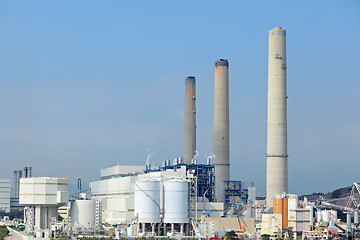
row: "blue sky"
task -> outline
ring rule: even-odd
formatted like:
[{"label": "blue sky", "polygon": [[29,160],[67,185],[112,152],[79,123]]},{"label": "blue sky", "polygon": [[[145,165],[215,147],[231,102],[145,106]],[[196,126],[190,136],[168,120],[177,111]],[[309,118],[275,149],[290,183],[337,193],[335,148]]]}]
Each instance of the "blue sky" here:
[{"label": "blue sky", "polygon": [[148,154],[152,155],[151,162],[157,166],[164,160],[181,156],[183,151],[184,78],[189,75],[197,76],[197,141],[200,163],[212,150],[213,78],[214,60],[225,57],[230,63],[230,137],[231,179],[255,182],[260,196],[265,193],[266,151],[267,57],[268,30],[280,26],[287,30],[289,184],[289,191],[298,194],[329,191],[339,187],[351,185],[353,181],[359,181],[360,106],[360,2],[355,1],[0,1],[0,140],[1,178],[12,178],[12,171],[24,165],[32,165],[34,175],[68,177],[73,184],[79,177],[85,182],[99,179],[100,168],[108,167],[120,160],[122,164],[144,164]]}]

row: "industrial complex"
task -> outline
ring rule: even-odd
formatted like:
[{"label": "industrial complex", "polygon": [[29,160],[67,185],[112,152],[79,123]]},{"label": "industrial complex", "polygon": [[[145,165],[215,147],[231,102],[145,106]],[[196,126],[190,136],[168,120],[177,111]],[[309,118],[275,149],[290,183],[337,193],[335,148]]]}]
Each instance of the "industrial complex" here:
[{"label": "industrial complex", "polygon": [[[266,200],[256,198],[256,187],[253,182],[230,178],[229,119],[229,61],[225,59],[216,59],[214,67],[214,81],[213,154],[201,163],[196,157],[196,76],[185,77],[184,136],[184,155],[164,160],[161,166],[154,167],[149,164],[142,166],[135,166],[126,161],[100,170],[100,178],[89,183],[89,187],[85,189],[80,188],[77,193],[69,195],[67,178],[45,177],[32,177],[32,168],[27,166],[20,170],[14,171],[13,198],[10,197],[10,179],[0,179],[0,209],[8,213],[12,209],[23,209],[25,220],[13,222],[24,226],[23,239],[35,239],[96,237],[131,238],[137,237],[204,238],[223,238],[232,234],[243,239],[325,239],[359,237],[360,186],[354,182],[350,196],[335,203],[322,199],[311,201],[288,192],[287,109],[287,86],[286,31],[279,26],[269,31],[268,64],[267,148]],[[7,223],[11,220],[4,217],[3,222]],[[340,213],[345,216],[345,220],[340,217]]]}]

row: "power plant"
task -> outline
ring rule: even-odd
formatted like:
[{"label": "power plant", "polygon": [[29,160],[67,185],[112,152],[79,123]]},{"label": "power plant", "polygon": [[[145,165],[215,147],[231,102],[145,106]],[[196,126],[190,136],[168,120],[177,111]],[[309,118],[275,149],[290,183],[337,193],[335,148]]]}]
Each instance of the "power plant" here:
[{"label": "power plant", "polygon": [[[2,190],[0,208],[8,213],[10,208],[24,209],[24,220],[15,219],[11,222],[7,216],[1,220],[9,226],[15,226],[15,231],[24,239],[76,239],[133,238],[220,239],[238,237],[242,239],[331,239],[337,237],[345,239],[360,238],[359,218],[360,206],[360,184],[354,183],[349,197],[335,199],[335,202],[322,198],[311,201],[288,192],[287,109],[287,94],[286,31],[279,26],[269,31],[268,60],[267,144],[266,199],[256,197],[256,188],[254,183],[230,178],[229,119],[229,62],[225,59],[215,60],[214,77],[213,151],[207,158],[199,159],[196,147],[196,80],[194,76],[188,76],[185,80],[184,123],[184,140],[183,157],[177,156],[172,160],[164,158],[159,166],[152,166],[147,160],[145,166],[117,164],[100,170],[100,178],[89,183],[89,188],[82,190],[81,179],[78,179],[78,191],[70,196],[67,178],[47,177],[32,177],[32,167],[27,167],[14,171],[14,198],[10,199],[10,179],[0,179]],[[346,216],[346,220],[339,219],[341,214]],[[197,76],[199,84],[202,76]]]},{"label": "power plant", "polygon": [[229,64],[227,60],[223,59],[220,59],[215,62],[214,85],[214,105],[213,140],[213,154],[216,156],[213,163],[215,167],[216,177],[216,191],[215,189],[217,201],[225,201],[224,186],[224,181],[229,181],[230,177],[229,145]]},{"label": "power plant", "polygon": [[287,149],[287,99],[286,76],[286,71],[287,67],[286,62],[286,31],[280,27],[277,27],[269,31],[268,69],[268,97],[267,140],[267,169],[266,192],[267,206],[272,207],[274,199],[277,193],[288,193],[288,177],[287,160],[288,156]]}]

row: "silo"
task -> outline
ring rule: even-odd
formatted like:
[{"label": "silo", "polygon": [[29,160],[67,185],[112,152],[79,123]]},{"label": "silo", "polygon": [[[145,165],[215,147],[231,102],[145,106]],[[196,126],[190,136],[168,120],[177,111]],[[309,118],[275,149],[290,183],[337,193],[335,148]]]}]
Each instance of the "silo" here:
[{"label": "silo", "polygon": [[[190,164],[193,157],[194,157],[196,148],[196,88],[195,77],[190,76],[185,79],[185,98],[184,121],[184,160],[183,158],[185,164]],[[178,162],[179,164],[182,162]]]},{"label": "silo", "polygon": [[288,157],[287,148],[287,102],[286,71],[287,67],[286,62],[286,31],[280,27],[277,27],[269,31],[268,67],[268,90],[267,123],[267,169],[266,192],[266,203],[267,207],[272,207],[276,193],[288,192],[288,166],[287,162]]},{"label": "silo", "polygon": [[321,210],[317,210],[316,213],[316,219],[318,223],[321,223],[322,221],[322,217]]},{"label": "silo", "polygon": [[310,209],[310,227],[312,227],[314,222],[314,216],[313,218],[314,212],[313,214],[314,208],[312,205],[306,205],[305,207],[306,209]]},{"label": "silo", "polygon": [[356,229],[359,225],[359,214],[358,210],[355,210],[354,213],[354,222]]},{"label": "silo", "polygon": [[299,203],[298,196],[296,195],[290,194],[292,195],[288,195],[288,215],[290,220],[290,210],[293,209],[297,209],[299,207]]},{"label": "silo", "polygon": [[334,224],[337,223],[337,211],[335,210],[329,210],[330,216],[331,223],[332,221]]},{"label": "silo", "polygon": [[84,227],[91,228],[95,226],[95,200],[91,199],[85,199],[81,200],[75,200],[71,202],[71,209],[70,213],[71,219],[72,224]]},{"label": "silo", "polygon": [[148,179],[143,179],[135,182],[134,202],[135,208],[135,217],[138,217],[138,223],[160,223],[160,183],[158,180]]},{"label": "silo", "polygon": [[217,201],[225,202],[225,195],[221,193],[225,190],[221,188],[221,183],[225,181],[229,181],[230,176],[230,172],[229,165],[230,167],[229,154],[229,65],[228,60],[223,59],[219,59],[215,62],[214,83],[214,109],[213,132],[213,153],[215,156],[213,163],[215,167],[215,197]]},{"label": "silo", "polygon": [[164,216],[163,223],[189,223],[188,206],[188,182],[184,180],[180,179],[175,179],[171,180],[163,182],[164,190]]},{"label": "silo", "polygon": [[346,214],[346,220],[347,232],[351,232],[351,213],[349,212],[347,213]]},{"label": "silo", "polygon": [[321,217],[323,221],[323,222],[328,223],[330,222],[330,212],[327,210],[322,210],[321,213]]}]

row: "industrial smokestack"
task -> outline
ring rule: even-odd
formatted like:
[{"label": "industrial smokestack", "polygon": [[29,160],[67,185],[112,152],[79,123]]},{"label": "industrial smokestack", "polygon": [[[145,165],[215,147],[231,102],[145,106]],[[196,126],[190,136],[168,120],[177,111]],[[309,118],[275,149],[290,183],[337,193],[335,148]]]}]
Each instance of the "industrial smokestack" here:
[{"label": "industrial smokestack", "polygon": [[229,181],[230,172],[229,169],[230,164],[229,159],[229,67],[228,60],[220,59],[215,62],[214,85],[214,115],[213,138],[213,153],[215,156],[213,163],[215,166],[215,196],[218,201],[225,201],[225,197],[224,193],[223,184],[224,181]]},{"label": "industrial smokestack", "polygon": [[18,194],[17,196],[18,192],[17,190],[18,188],[18,172],[16,169],[14,172],[14,198],[18,198]]},{"label": "industrial smokestack", "polygon": [[28,167],[24,166],[26,167],[23,167],[23,171],[22,176],[26,178],[28,177]]},{"label": "industrial smokestack", "polygon": [[28,168],[28,177],[32,177],[32,168],[30,165]]},{"label": "industrial smokestack", "polygon": [[279,26],[269,31],[268,73],[268,108],[267,131],[267,172],[266,195],[266,199],[267,207],[273,207],[273,200],[277,193],[288,192],[288,167],[287,160],[288,156],[287,149],[287,104],[286,71],[286,31],[280,28]]},{"label": "industrial smokestack", "polygon": [[185,164],[190,164],[193,157],[194,157],[196,149],[196,88],[195,77],[190,76],[185,79],[185,98],[184,121],[184,157],[183,159]]},{"label": "industrial smokestack", "polygon": [[19,192],[20,182],[20,178],[22,178],[22,170],[18,170],[17,173],[17,182],[16,195],[18,199],[19,197]]}]

